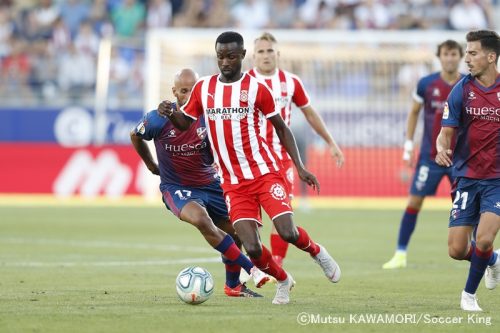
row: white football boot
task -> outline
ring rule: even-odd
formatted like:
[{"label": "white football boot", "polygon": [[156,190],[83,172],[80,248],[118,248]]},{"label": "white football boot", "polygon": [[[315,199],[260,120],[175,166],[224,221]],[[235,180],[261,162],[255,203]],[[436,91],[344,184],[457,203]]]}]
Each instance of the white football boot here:
[{"label": "white football boot", "polygon": [[479,312],[483,311],[479,306],[477,300],[476,294],[471,294],[464,291],[462,291],[461,297],[461,301],[460,305],[462,310],[475,312]]},{"label": "white football boot", "polygon": [[341,276],[341,271],[339,266],[323,246],[318,244],[320,250],[318,254],[312,258],[320,265],[323,270],[325,275],[331,282],[335,283],[339,281]]}]

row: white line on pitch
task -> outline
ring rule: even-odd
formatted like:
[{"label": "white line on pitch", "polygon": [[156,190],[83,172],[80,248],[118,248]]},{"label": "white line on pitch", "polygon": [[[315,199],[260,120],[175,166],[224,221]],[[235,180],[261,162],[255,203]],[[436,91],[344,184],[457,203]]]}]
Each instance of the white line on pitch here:
[{"label": "white line on pitch", "polygon": [[135,261],[110,261],[102,262],[98,261],[94,262],[8,262],[0,263],[0,267],[68,267],[91,266],[106,267],[129,266],[159,266],[181,264],[215,263],[221,261],[221,257],[212,257],[206,258],[190,258],[170,260],[157,260]]},{"label": "white line on pitch", "polygon": [[90,241],[51,239],[25,238],[9,237],[0,237],[0,243],[17,244],[44,245],[58,245],[79,247],[98,248],[112,248],[135,249],[156,250],[178,252],[205,253],[210,253],[214,251],[207,244],[207,247],[195,247],[189,246],[169,245],[142,243],[128,243],[104,241]]}]

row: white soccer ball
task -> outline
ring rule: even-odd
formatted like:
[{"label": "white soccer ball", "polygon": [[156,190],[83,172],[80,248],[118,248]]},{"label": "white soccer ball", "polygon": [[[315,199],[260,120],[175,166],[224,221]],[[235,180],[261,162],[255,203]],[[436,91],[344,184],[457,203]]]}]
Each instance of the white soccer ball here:
[{"label": "white soccer ball", "polygon": [[184,269],[179,273],[176,279],[176,290],[180,299],[186,303],[194,305],[203,303],[211,296],[214,290],[214,282],[210,273],[204,268],[192,266]]}]

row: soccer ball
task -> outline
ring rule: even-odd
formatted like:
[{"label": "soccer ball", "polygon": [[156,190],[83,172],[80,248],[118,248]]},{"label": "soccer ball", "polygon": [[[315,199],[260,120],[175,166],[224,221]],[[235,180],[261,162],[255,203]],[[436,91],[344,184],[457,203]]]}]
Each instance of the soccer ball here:
[{"label": "soccer ball", "polygon": [[180,299],[186,303],[194,305],[203,303],[211,296],[214,290],[214,282],[210,273],[204,268],[192,266],[184,269],[179,273],[176,279],[176,290]]}]

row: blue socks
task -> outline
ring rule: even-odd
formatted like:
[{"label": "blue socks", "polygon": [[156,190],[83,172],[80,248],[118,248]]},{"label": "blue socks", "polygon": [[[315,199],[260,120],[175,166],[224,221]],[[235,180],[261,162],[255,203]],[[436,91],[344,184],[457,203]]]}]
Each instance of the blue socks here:
[{"label": "blue socks", "polygon": [[472,253],[470,261],[471,261],[468,278],[464,289],[467,293],[471,294],[475,294],[486,269],[492,257],[492,249],[486,252],[483,252],[477,248],[474,249],[476,250]]},{"label": "blue socks", "polygon": [[406,251],[409,241],[414,230],[416,225],[416,222],[419,211],[409,207],[407,207],[402,217],[400,226],[397,246],[397,250]]}]

